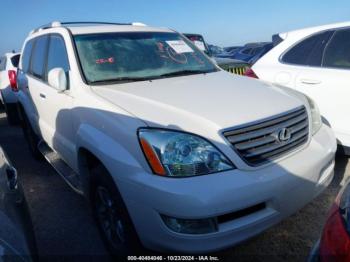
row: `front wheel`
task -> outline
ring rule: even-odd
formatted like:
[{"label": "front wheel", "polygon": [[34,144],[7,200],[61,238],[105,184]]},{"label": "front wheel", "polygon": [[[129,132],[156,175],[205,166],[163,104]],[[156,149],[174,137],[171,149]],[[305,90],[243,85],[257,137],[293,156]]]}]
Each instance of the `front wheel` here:
[{"label": "front wheel", "polygon": [[108,249],[114,256],[121,257],[132,254],[138,253],[142,248],[136,232],[126,207],[117,188],[116,188],[115,183],[104,167],[98,166],[92,170],[92,188],[90,194],[90,199],[91,201],[93,214],[96,221],[103,240]]}]

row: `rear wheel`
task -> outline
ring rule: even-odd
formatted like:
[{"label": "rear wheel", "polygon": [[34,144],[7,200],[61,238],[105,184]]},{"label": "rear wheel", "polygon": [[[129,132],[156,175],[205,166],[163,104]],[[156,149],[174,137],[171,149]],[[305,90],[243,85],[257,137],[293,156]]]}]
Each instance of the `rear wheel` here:
[{"label": "rear wheel", "polygon": [[116,186],[114,181],[103,166],[99,165],[91,170],[92,178],[92,183],[90,197],[93,214],[96,221],[103,240],[108,249],[114,256],[123,257],[129,254],[134,254],[142,250],[141,245],[126,207]]},{"label": "rear wheel", "polygon": [[24,136],[27,142],[29,149],[31,153],[35,159],[39,160],[43,159],[43,157],[41,153],[38,149],[38,144],[40,140],[39,138],[34,131],[23,109],[20,108],[18,111],[20,115],[21,123],[22,128]]},{"label": "rear wheel", "polygon": [[15,103],[4,103],[4,106],[7,117],[7,120],[10,125],[18,125],[20,122],[18,114],[17,107]]}]

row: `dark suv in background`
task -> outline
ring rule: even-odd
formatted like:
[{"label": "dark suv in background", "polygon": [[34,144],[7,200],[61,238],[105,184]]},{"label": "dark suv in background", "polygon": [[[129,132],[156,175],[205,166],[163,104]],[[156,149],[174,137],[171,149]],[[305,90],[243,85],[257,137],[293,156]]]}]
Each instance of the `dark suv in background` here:
[{"label": "dark suv in background", "polygon": [[243,61],[235,59],[223,57],[214,56],[214,55],[208,46],[202,35],[198,34],[193,34],[185,33],[184,35],[190,40],[200,49],[215,61],[216,64],[223,69],[231,73],[242,75],[244,74],[249,66],[249,64]]}]

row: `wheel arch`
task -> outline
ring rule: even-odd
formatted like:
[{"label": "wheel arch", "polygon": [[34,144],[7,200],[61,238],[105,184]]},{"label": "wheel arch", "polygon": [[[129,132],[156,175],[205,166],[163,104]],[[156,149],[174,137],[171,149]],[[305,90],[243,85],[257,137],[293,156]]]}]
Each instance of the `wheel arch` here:
[{"label": "wheel arch", "polygon": [[[93,179],[91,172],[92,170],[93,169],[98,166],[101,165],[110,173],[108,170],[106,166],[100,158],[91,150],[83,146],[78,149],[78,166],[79,174],[82,184],[83,191],[86,198],[90,200],[91,183],[92,185]],[[108,175],[111,176],[110,174]]]}]

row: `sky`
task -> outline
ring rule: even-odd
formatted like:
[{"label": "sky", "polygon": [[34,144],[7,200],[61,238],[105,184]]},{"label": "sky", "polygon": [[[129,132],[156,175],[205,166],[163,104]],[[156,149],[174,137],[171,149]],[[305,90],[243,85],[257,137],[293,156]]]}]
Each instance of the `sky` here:
[{"label": "sky", "polygon": [[54,21],[95,21],[118,22],[142,22],[148,25],[171,28],[184,33],[201,33],[208,43],[222,46],[239,45],[249,42],[270,40],[273,34],[306,27],[350,20],[350,0],[344,0],[239,0],[115,0],[0,0],[0,54],[13,50],[19,51],[22,47],[23,42],[30,31],[39,26]]}]

